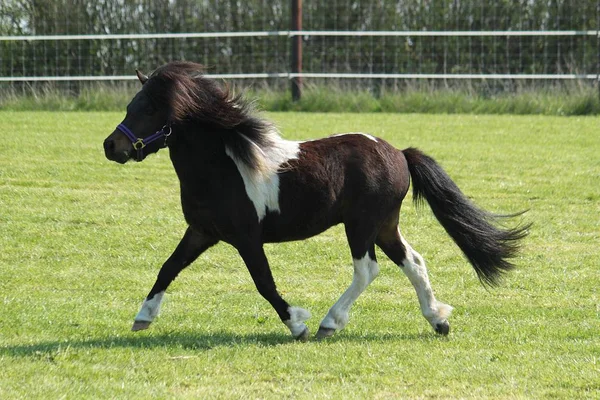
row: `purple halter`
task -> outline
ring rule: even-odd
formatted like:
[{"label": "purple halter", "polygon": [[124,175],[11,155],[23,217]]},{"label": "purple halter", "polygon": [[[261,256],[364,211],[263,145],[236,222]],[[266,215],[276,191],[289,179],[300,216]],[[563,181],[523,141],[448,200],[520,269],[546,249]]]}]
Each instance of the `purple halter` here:
[{"label": "purple halter", "polygon": [[149,144],[163,137],[164,137],[164,142],[161,148],[167,147],[167,138],[171,135],[172,131],[170,124],[162,126],[162,129],[149,136],[145,138],[140,138],[135,135],[128,127],[123,124],[119,124],[116,128],[126,135],[128,139],[132,142],[133,147],[136,151],[136,161],[141,161],[143,158],[143,148]]}]

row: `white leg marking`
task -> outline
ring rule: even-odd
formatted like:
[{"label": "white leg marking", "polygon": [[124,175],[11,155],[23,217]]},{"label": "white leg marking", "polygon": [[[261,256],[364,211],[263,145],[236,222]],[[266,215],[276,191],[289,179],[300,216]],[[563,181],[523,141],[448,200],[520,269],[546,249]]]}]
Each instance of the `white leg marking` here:
[{"label": "white leg marking", "polygon": [[134,321],[152,322],[154,318],[158,315],[165,291],[157,293],[152,299],[145,300],[140,310],[136,316]]},{"label": "white leg marking", "polygon": [[375,142],[378,142],[378,139],[375,137],[369,134],[360,132],[347,132],[349,133],[344,133],[332,135],[331,137],[337,137],[347,135],[361,135]]},{"label": "white leg marking", "polygon": [[239,135],[249,142],[253,151],[253,157],[256,162],[256,167],[251,167],[238,158],[230,148],[226,147],[225,152],[234,162],[243,180],[246,192],[255,207],[259,222],[265,217],[267,211],[279,212],[279,179],[278,172],[281,166],[287,162],[298,157],[300,143],[298,142],[284,140],[279,135],[276,130],[273,129],[267,133],[269,145],[262,148],[245,136]]},{"label": "white leg marking", "polygon": [[290,319],[283,322],[290,330],[293,336],[296,337],[300,336],[308,327],[303,323],[311,317],[310,311],[306,310],[299,307],[289,307],[288,312],[290,315]]},{"label": "white leg marking", "polygon": [[421,255],[412,248],[400,234],[401,240],[406,250],[406,259],[402,262],[403,268],[401,268],[415,289],[420,305],[423,316],[427,319],[434,329],[436,329],[436,325],[448,319],[453,309],[450,305],[447,305],[436,300],[431,287],[425,263]]},{"label": "white leg marking", "polygon": [[368,253],[361,259],[353,259],[354,270],[353,280],[351,284],[338,300],[331,308],[326,316],[321,323],[320,327],[331,329],[340,330],[345,327],[349,319],[349,310],[353,304],[360,295],[376,277],[379,272],[379,265],[373,260],[371,260]]}]

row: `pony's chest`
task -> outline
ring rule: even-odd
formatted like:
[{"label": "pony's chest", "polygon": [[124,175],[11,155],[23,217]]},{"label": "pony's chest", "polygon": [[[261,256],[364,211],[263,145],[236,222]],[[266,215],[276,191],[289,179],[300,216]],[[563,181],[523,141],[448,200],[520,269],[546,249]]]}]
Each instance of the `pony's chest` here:
[{"label": "pony's chest", "polygon": [[191,226],[201,228],[205,231],[211,232],[215,236],[224,241],[232,232],[236,231],[239,224],[248,225],[250,221],[257,221],[254,209],[249,201],[244,199],[243,193],[239,191],[229,190],[232,188],[224,183],[221,188],[210,188],[206,187],[202,188],[186,188],[182,187],[181,194],[181,198],[182,210],[187,223]]},{"label": "pony's chest", "polygon": [[204,228],[213,224],[215,219],[215,213],[211,206],[210,202],[200,197],[196,196],[186,195],[182,191],[181,201],[182,211],[188,224],[192,226],[200,226]]}]

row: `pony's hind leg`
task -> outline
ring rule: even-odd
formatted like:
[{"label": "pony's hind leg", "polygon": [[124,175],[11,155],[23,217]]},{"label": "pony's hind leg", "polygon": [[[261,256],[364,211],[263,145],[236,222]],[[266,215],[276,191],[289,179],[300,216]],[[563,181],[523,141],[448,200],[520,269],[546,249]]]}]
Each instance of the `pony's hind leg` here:
[{"label": "pony's hind leg", "polygon": [[170,284],[184,268],[191,264],[199,255],[218,241],[189,227],[173,253],[163,265],[159,272],[155,283],[144,301],[140,310],[136,316],[132,329],[133,331],[137,331],[147,329],[159,312],[164,293]]},{"label": "pony's hind leg", "polygon": [[402,236],[398,228],[397,227],[387,232],[383,229],[380,233],[377,240],[377,244],[391,260],[399,266],[405,274],[415,289],[423,315],[431,325],[436,332],[443,335],[447,335],[451,329],[448,320],[452,310],[452,307],[436,300],[431,287],[425,263],[423,257],[408,244]]},{"label": "pony's hind leg", "polygon": [[326,316],[322,321],[316,336],[320,339],[332,336],[337,331],[341,330],[347,325],[349,318],[349,311],[352,305],[379,273],[379,267],[372,251],[371,255],[368,251],[363,258],[357,259],[353,259],[354,273],[352,283],[335,304],[331,307]]}]

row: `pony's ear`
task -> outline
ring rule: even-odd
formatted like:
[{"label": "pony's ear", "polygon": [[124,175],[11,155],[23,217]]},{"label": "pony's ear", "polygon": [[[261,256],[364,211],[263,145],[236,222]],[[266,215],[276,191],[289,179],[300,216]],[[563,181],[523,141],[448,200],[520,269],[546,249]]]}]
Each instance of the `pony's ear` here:
[{"label": "pony's ear", "polygon": [[142,84],[143,85],[149,78],[137,69],[136,70],[136,74],[139,80]]}]

